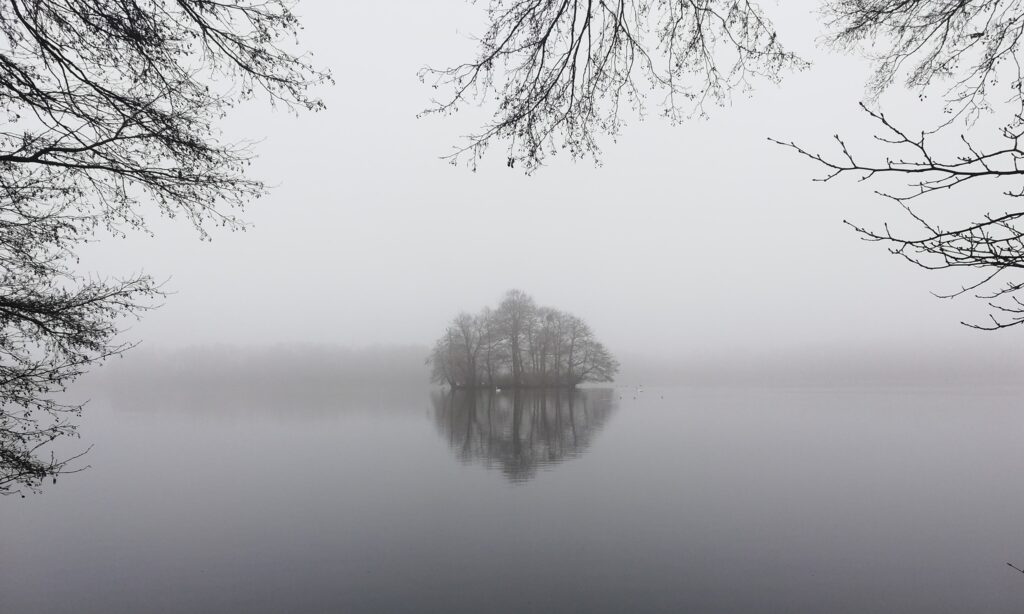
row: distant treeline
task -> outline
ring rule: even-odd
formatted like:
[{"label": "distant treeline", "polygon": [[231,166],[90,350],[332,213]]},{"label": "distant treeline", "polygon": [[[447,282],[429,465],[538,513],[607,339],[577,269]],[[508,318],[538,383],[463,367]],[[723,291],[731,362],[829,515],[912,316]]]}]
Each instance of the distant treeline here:
[{"label": "distant treeline", "polygon": [[304,412],[341,410],[348,406],[370,406],[421,403],[430,373],[422,358],[430,351],[427,345],[389,346],[350,348],[328,345],[295,344],[250,347],[214,346],[159,350],[140,348],[124,359],[111,362],[76,383],[76,393],[115,402],[119,407],[136,406],[140,408],[250,412],[255,410]]},{"label": "distant treeline", "polygon": [[519,290],[510,290],[496,309],[486,308],[476,315],[461,313],[455,318],[435,345],[428,360],[432,368],[432,380],[454,388],[507,387],[512,388],[565,386],[574,386],[586,382],[610,382],[618,369],[618,363],[601,343],[596,340],[589,326],[580,318],[553,308],[537,306],[531,297]]}]

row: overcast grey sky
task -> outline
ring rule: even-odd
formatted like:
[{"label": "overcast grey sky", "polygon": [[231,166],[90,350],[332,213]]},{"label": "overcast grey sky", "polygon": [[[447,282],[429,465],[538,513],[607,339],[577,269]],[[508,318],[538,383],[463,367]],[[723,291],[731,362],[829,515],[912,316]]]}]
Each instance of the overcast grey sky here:
[{"label": "overcast grey sky", "polygon": [[[214,242],[204,244],[183,222],[155,222],[156,236],[101,242],[87,251],[82,266],[112,274],[143,269],[169,281],[166,305],[133,325],[130,335],[153,347],[222,343],[247,345],[286,342],[319,342],[352,345],[430,343],[455,313],[495,303],[507,288],[521,287],[542,303],[569,310],[587,319],[614,352],[695,358],[710,355],[920,349],[1012,355],[1019,331],[990,335],[965,329],[957,322],[984,314],[973,301],[940,301],[930,295],[969,279],[923,272],[887,254],[881,245],[862,242],[841,221],[878,222],[891,207],[854,182],[812,183],[819,169],[765,139],[770,135],[824,147],[834,131],[862,135],[870,126],[857,107],[868,71],[865,61],[827,53],[814,47],[815,19],[804,2],[768,6],[792,48],[815,61],[813,69],[787,77],[781,86],[766,84],[706,119],[671,128],[657,118],[628,127],[617,144],[606,143],[603,167],[561,159],[531,177],[505,167],[502,151],[495,149],[476,174],[438,159],[481,115],[416,119],[434,93],[416,79],[419,67],[467,59],[474,49],[468,36],[480,23],[480,9],[462,0],[351,2],[300,1],[305,27],[303,45],[334,72],[338,85],[322,92],[329,109],[297,118],[285,112],[248,107],[224,125],[230,137],[260,138],[253,173],[276,187],[245,214],[253,228],[244,233],[214,232]],[[912,104],[893,107],[916,114]]]}]

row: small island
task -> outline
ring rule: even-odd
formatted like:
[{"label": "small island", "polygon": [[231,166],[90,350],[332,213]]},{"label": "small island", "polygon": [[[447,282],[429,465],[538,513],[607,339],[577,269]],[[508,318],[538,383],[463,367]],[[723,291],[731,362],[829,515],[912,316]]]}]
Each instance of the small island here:
[{"label": "small island", "polygon": [[477,316],[464,312],[456,316],[435,345],[428,360],[432,368],[432,381],[454,389],[575,387],[586,382],[611,382],[618,369],[618,363],[601,343],[597,341],[590,327],[580,318],[553,308],[538,306],[530,296],[519,290],[508,291],[496,309],[484,308]]}]

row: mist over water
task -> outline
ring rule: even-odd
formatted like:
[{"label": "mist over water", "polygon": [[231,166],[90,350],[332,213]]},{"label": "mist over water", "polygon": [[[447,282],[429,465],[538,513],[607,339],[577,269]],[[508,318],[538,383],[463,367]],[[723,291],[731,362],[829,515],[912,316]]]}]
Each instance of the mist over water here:
[{"label": "mist over water", "polygon": [[228,348],[148,354],[85,380],[79,390],[92,396],[78,439],[61,445],[70,450],[91,445],[84,472],[68,476],[27,499],[6,498],[0,508],[0,551],[11,564],[0,577],[0,612],[191,612],[368,611],[405,612],[639,611],[920,612],[1012,611],[1020,604],[1021,577],[1004,563],[1024,560],[1024,531],[1018,526],[1024,491],[1015,487],[1024,427],[1014,388],[889,386],[617,385],[569,391],[450,391],[429,387],[418,349],[354,351],[320,347],[245,351]]},{"label": "mist over water", "polygon": [[[994,106],[962,129],[993,128],[1004,180],[917,184],[927,174],[1000,166],[985,155],[993,141],[952,133],[893,144],[877,139],[879,123],[859,106],[874,70],[862,57],[823,45],[822,15],[803,2],[640,2],[628,20],[595,3],[501,2],[491,6],[572,15],[568,28],[509,18],[519,32],[545,33],[534,59],[570,49],[568,88],[524,86],[519,95],[566,91],[586,114],[629,92],[597,141],[600,164],[572,161],[568,151],[592,141],[555,130],[534,143],[548,166],[526,175],[504,147],[530,145],[531,128],[463,167],[438,159],[466,145],[509,101],[500,89],[454,113],[422,114],[446,89],[416,75],[426,66],[468,66],[488,25],[487,2],[402,0],[383,2],[68,3],[26,1],[20,21],[0,9],[0,71],[8,126],[1,131],[0,269],[0,372],[0,495],[0,548],[0,614],[227,613],[777,612],[787,614],[1020,612],[1024,607],[1024,423],[1020,331],[985,334],[960,323],[990,324],[992,314],[1024,317],[1024,302],[990,305],[1003,292],[1024,292],[1021,278],[987,273],[1024,271],[1024,215],[1002,216],[1020,205],[1020,134],[1007,146]],[[649,43],[689,29],[664,11],[704,14],[718,45],[744,31],[784,45],[813,65],[737,90],[720,109],[697,81],[677,99],[707,103],[707,115],[678,123],[660,112],[656,82],[588,90],[576,78],[641,75],[643,53],[594,66],[588,56],[616,36],[556,41],[596,22],[665,27]],[[1019,60],[1024,3],[829,1],[868,12],[876,5],[1000,14],[1001,28],[959,19],[962,42],[988,58],[1010,39]],[[907,171],[911,193],[931,185],[920,209],[947,256],[925,272],[849,226],[916,238],[921,228],[884,193]],[[951,120],[937,90],[926,95],[897,87],[869,102],[913,135]],[[290,52],[335,76],[294,84],[315,113],[256,103],[281,85],[272,57]],[[249,30],[260,10],[296,7],[225,47],[159,16],[194,5],[223,28]],[[1009,97],[1011,127],[1020,129],[1019,74],[983,86]],[[887,167],[817,182],[843,156]],[[947,167],[896,160],[887,144],[922,153],[938,147]],[[257,65],[238,66],[218,56],[250,45]],[[774,31],[736,17],[763,3]],[[38,35],[57,31],[50,61],[32,50]],[[79,123],[74,113],[97,105],[101,124]],[[704,72],[707,63],[674,55],[670,63]],[[504,79],[498,62],[484,61],[478,75]],[[540,103],[519,120],[570,107]],[[134,278],[129,295],[98,290]],[[648,96],[643,124],[631,107]],[[129,349],[101,366],[89,359]],[[567,129],[590,121],[565,114]],[[188,223],[210,216],[205,232]]]}]

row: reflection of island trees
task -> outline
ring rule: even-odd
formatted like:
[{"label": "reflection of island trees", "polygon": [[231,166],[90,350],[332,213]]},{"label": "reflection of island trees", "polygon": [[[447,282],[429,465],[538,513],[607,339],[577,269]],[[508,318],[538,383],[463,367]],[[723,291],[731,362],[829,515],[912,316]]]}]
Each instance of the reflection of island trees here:
[{"label": "reflection of island trees", "polygon": [[618,363],[596,338],[588,325],[580,318],[553,308],[537,306],[531,297],[518,289],[508,292],[496,309],[487,308],[477,315],[462,313],[456,317],[436,344],[429,358],[433,382],[446,384],[452,388],[575,386],[584,382],[610,382],[618,369]]},{"label": "reflection of island trees", "polygon": [[452,448],[464,462],[477,462],[489,467],[498,467],[511,481],[524,481],[533,477],[539,467],[556,464],[582,454],[617,407],[611,389],[549,389],[545,390],[516,390],[509,392],[454,390],[437,391],[432,398],[436,423]]}]

